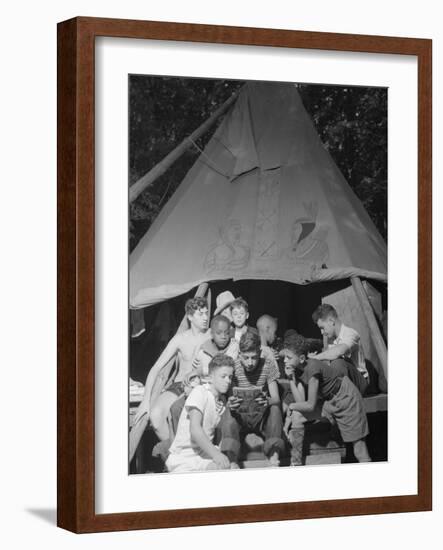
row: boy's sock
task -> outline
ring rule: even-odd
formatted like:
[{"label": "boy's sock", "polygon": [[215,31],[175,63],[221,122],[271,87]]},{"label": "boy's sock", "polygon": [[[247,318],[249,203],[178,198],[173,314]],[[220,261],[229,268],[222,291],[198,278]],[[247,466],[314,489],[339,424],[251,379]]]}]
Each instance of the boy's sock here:
[{"label": "boy's sock", "polygon": [[289,441],[291,445],[291,466],[298,466],[302,465],[302,456],[304,436],[305,431],[304,427],[292,428],[294,429],[289,430],[288,437]]}]

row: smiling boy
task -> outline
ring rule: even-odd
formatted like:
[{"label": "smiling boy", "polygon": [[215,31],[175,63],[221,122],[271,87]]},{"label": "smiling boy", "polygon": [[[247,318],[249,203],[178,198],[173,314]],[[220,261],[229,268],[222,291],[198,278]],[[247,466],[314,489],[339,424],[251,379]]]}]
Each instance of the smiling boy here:
[{"label": "smiling boy", "polygon": [[234,360],[226,355],[218,354],[209,362],[209,374],[208,383],[194,388],[187,399],[179,420],[176,434],[170,449],[170,453],[166,462],[166,466],[169,472],[177,473],[208,470],[227,469],[231,468],[231,463],[227,456],[213,443],[216,430],[225,411],[225,401],[222,397],[229,391],[234,371]]}]

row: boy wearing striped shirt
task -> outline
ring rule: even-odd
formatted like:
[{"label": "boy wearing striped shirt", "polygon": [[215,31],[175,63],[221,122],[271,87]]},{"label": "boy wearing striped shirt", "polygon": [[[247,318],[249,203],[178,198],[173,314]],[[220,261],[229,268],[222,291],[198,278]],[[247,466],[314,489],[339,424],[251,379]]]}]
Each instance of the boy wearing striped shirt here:
[{"label": "boy wearing striped shirt", "polygon": [[[240,438],[249,433],[255,433],[264,438],[264,452],[273,466],[279,466],[279,457],[284,451],[284,443],[282,437],[282,418],[281,405],[277,383],[279,376],[279,370],[271,350],[265,347],[261,348],[259,336],[255,333],[249,331],[242,335],[239,345],[239,357],[235,365],[233,380],[233,395],[229,398],[228,403],[233,420],[231,424],[230,437],[240,443]],[[254,396],[250,399],[247,398],[248,393]],[[234,460],[238,461],[238,452]]]}]

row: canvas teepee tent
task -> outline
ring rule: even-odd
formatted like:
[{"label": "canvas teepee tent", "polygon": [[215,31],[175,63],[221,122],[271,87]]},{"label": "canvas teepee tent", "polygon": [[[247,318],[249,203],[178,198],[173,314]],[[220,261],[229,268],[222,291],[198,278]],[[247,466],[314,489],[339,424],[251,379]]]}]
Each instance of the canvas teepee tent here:
[{"label": "canvas teepee tent", "polygon": [[[134,309],[150,306],[181,295],[198,286],[198,294],[205,293],[210,281],[275,280],[301,285],[350,279],[353,285],[328,297],[345,321],[349,315],[353,326],[360,330],[365,354],[377,363],[376,367],[386,388],[386,346],[380,333],[373,310],[375,299],[370,302],[359,277],[387,282],[387,254],[386,245],[364,208],[347,183],[323,145],[302,103],[295,85],[282,83],[250,82],[243,87],[236,101],[183,181],[130,256],[130,306]],[[131,430],[130,453],[132,458],[147,423],[146,416]],[[172,360],[158,378],[152,395],[157,395],[166,382],[173,364]],[[316,306],[323,296],[319,295],[316,299]]]},{"label": "canvas teepee tent", "polygon": [[294,85],[283,83],[250,82],[243,87],[237,100],[182,183],[130,256],[130,307],[135,308],[145,307],[182,294],[203,282],[227,279],[262,279],[286,281],[303,285],[316,282],[341,279],[358,276],[383,281],[387,281],[387,256],[386,245],[364,208],[347,183],[321,142]]}]

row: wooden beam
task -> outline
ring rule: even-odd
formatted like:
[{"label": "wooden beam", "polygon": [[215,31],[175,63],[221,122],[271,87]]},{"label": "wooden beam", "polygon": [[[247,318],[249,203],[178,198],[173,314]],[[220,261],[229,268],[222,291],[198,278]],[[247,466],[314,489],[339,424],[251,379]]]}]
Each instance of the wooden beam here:
[{"label": "wooden beam", "polygon": [[351,282],[358,301],[362,309],[364,315],[368,323],[376,351],[383,369],[383,372],[387,383],[387,348],[373,310],[363,285],[359,277],[351,277]]},{"label": "wooden beam", "polygon": [[129,192],[129,200],[130,204],[148,187],[172,165],[198,138],[205,134],[221,115],[225,113],[238,97],[238,91],[229,98],[199,127],[188,137],[186,138],[162,160],[130,187]]}]

